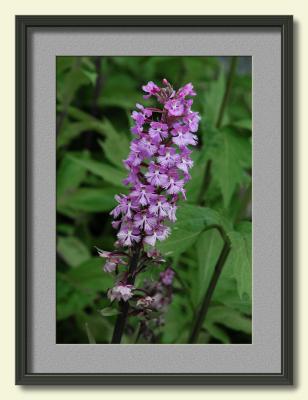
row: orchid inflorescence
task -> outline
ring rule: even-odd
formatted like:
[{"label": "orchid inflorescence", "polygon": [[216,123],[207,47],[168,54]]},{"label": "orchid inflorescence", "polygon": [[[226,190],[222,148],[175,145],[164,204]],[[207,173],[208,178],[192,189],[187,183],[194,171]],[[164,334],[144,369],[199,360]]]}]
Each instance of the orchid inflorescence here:
[{"label": "orchid inflorescence", "polygon": [[[188,98],[196,95],[191,82],[176,91],[165,78],[161,88],[151,81],[142,88],[146,94],[144,98],[154,97],[162,107],[147,107],[137,104],[137,110],[133,112],[131,116],[134,122],[131,132],[135,137],[131,142],[129,155],[124,164],[129,173],[123,183],[130,188],[128,195],[122,194],[115,196],[118,205],[110,212],[114,219],[111,225],[118,230],[115,248],[113,252],[99,251],[100,256],[106,258],[104,270],[109,273],[116,273],[116,285],[107,292],[111,301],[115,300],[126,302],[132,299],[136,299],[135,312],[158,309],[162,302],[157,300],[172,284],[174,272],[169,266],[160,276],[159,282],[148,290],[143,289],[143,296],[137,295],[139,289],[134,288],[135,276],[150,264],[160,264],[165,261],[155,246],[157,241],[164,241],[170,233],[170,228],[167,224],[176,221],[177,202],[181,196],[186,199],[184,185],[191,179],[189,171],[193,164],[189,145],[195,146],[197,142],[196,134],[200,118],[198,113],[191,110],[193,100]],[[120,272],[120,266],[124,267],[124,272]]]}]

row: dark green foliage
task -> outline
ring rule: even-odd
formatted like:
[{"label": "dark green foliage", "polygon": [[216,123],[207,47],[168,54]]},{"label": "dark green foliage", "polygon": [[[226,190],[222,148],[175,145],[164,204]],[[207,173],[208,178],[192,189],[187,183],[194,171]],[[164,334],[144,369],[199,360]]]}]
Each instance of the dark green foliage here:
[{"label": "dark green foliage", "polygon": [[[222,238],[215,226],[222,227],[231,244],[231,250],[214,293],[210,308],[198,339],[198,343],[251,343],[252,282],[251,171],[252,126],[251,119],[251,67],[248,58],[240,58],[241,69],[247,73],[235,74],[227,104],[221,109],[228,82],[230,57],[57,57],[57,320],[57,342],[62,343],[106,343],[110,341],[117,310],[105,296],[112,283],[111,277],[102,271],[103,261],[97,257],[95,246],[108,250],[112,250],[115,237],[109,212],[115,205],[114,194],[128,192],[121,181],[127,175],[122,163],[129,151],[131,119],[130,114],[136,103],[144,103],[140,86],[149,80],[158,82],[165,77],[176,87],[192,81],[197,93],[193,109],[200,112],[202,118],[199,133],[199,146],[193,151],[194,166],[191,172],[192,179],[187,186],[187,202],[181,201],[177,214],[177,222],[171,226],[173,232],[167,240],[159,244],[159,248],[171,262],[176,272],[174,297],[165,318],[165,326],[156,330],[155,343],[187,343],[195,317],[208,286],[223,244]],[[122,343],[135,343],[139,328],[137,318],[130,318]],[[160,267],[154,267],[141,278],[157,278]],[[216,124],[222,110],[221,124]]]}]

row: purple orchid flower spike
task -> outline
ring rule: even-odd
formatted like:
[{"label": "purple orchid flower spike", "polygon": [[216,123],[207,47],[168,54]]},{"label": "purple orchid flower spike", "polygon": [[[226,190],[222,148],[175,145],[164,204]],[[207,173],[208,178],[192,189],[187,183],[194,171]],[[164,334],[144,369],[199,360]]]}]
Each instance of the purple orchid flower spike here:
[{"label": "purple orchid flower spike", "polygon": [[125,167],[129,172],[127,177],[123,182],[129,189],[128,195],[119,194],[115,198],[118,204],[110,213],[114,219],[112,225],[117,231],[117,240],[115,244],[117,250],[113,252],[99,251],[99,255],[106,259],[104,271],[116,275],[116,285],[108,291],[108,297],[113,301],[118,301],[120,305],[120,312],[115,326],[112,343],[120,343],[128,315],[137,315],[141,318],[145,317],[149,320],[149,309],[163,310],[165,305],[171,302],[172,282],[175,274],[174,270],[169,267],[161,274],[152,294],[145,293],[142,297],[139,291],[144,289],[134,287],[136,276],[150,266],[160,264],[165,261],[156,248],[157,242],[165,240],[171,233],[170,223],[176,221],[177,203],[181,197],[186,199],[184,186],[190,178],[189,172],[193,165],[189,146],[196,146],[198,142],[197,133],[200,117],[198,113],[191,110],[193,100],[188,98],[196,95],[191,82],[176,91],[165,78],[162,87],[151,81],[141,87],[145,93],[144,98],[155,97],[158,103],[158,108],[136,104],[136,108],[131,115],[134,125],[131,130],[134,137],[131,143],[129,156],[123,162]]}]

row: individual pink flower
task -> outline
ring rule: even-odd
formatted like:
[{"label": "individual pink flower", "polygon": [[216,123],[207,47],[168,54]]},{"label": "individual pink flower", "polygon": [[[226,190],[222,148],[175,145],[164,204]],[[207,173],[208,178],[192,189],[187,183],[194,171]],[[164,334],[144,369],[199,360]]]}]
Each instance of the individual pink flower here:
[{"label": "individual pink flower", "polygon": [[153,121],[155,122],[151,122],[149,130],[149,134],[151,138],[154,143],[159,143],[164,139],[168,137],[168,125],[164,123]]},{"label": "individual pink flower", "polygon": [[118,238],[120,243],[124,246],[126,246],[131,247],[134,243],[138,243],[141,239],[140,232],[138,229],[133,226],[123,225],[125,226],[121,226],[121,228],[117,235]]},{"label": "individual pink flower", "polygon": [[179,155],[176,153],[176,149],[174,147],[168,146],[160,146],[159,150],[158,151],[159,155],[157,158],[157,162],[158,160],[159,164],[165,167],[173,167],[179,159]]},{"label": "individual pink flower", "polygon": [[165,172],[167,171],[161,166],[152,162],[151,162],[148,168],[148,172],[145,173],[145,176],[150,184],[156,187],[163,186],[166,182],[167,176]]},{"label": "individual pink flower", "polygon": [[182,99],[177,99],[175,98],[170,100],[165,103],[165,107],[168,111],[168,114],[171,116],[180,116],[183,114],[184,110],[184,103]]},{"label": "individual pink flower", "polygon": [[132,292],[134,288],[133,285],[129,285],[120,283],[118,284],[108,291],[108,296],[111,301],[117,300],[118,301],[122,300],[126,302],[127,301],[133,296],[133,292]]},{"label": "individual pink flower", "polygon": [[119,205],[114,208],[111,212],[110,214],[114,216],[114,217],[118,217],[121,213],[126,215],[126,217],[131,218],[133,209],[138,209],[137,204],[134,204],[133,200],[129,197],[125,195],[121,195],[121,196],[116,195],[115,198],[118,201]]},{"label": "individual pink flower", "polygon": [[197,136],[191,133],[190,132],[188,127],[184,125],[176,124],[171,132],[173,136],[172,141],[181,148],[190,145],[196,145],[197,143]]},{"label": "individual pink flower", "polygon": [[154,187],[150,185],[137,184],[134,189],[131,193],[130,195],[132,199],[133,199],[135,203],[139,203],[143,206],[145,206],[148,204],[150,204],[151,200],[155,198],[156,196]]},{"label": "individual pink flower", "polygon": [[157,218],[153,215],[147,210],[142,210],[142,211],[135,214],[133,223],[135,227],[139,229],[139,230],[150,231],[154,228],[153,227],[157,225]]},{"label": "individual pink flower", "polygon": [[177,95],[178,97],[183,98],[187,96],[195,96],[196,94],[191,83],[188,83],[183,87],[178,90]]},{"label": "individual pink flower", "polygon": [[152,201],[149,207],[149,211],[153,214],[161,218],[163,218],[167,217],[170,211],[170,204],[167,200],[165,196],[159,194],[153,202]]},{"label": "individual pink flower", "polygon": [[150,81],[147,85],[142,86],[143,91],[144,91],[149,94],[143,96],[145,97],[143,98],[147,99],[153,95],[154,95],[160,91],[160,89],[154,82]]},{"label": "individual pink flower", "polygon": [[155,246],[156,240],[162,241],[166,239],[169,236],[170,232],[170,228],[166,226],[162,225],[159,225],[156,227],[150,232],[147,235],[144,239],[144,242],[152,246]]}]

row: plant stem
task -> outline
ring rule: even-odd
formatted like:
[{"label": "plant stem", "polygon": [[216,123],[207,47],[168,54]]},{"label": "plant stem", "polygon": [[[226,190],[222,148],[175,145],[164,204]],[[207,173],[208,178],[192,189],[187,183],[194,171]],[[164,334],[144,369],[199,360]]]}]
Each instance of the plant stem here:
[{"label": "plant stem", "polygon": [[[117,344],[121,343],[122,336],[124,331],[127,319],[129,309],[129,305],[128,301],[121,300],[119,303],[120,313],[117,318],[115,325],[111,342],[113,344]],[[127,281],[127,284],[133,285],[135,280],[135,272],[137,268],[139,259],[140,251],[140,246],[138,245],[135,250],[133,254],[129,268],[129,273]]]},{"label": "plant stem", "polygon": [[238,57],[234,56],[231,58],[229,71],[228,73],[226,89],[224,95],[219,111],[218,117],[216,123],[216,128],[220,128],[222,124],[223,120],[224,113],[231,93],[231,90],[236,71],[237,65],[237,58]]},{"label": "plant stem", "polygon": [[211,300],[219,278],[226,260],[231,249],[231,244],[229,240],[224,232],[221,228],[217,226],[212,226],[217,228],[224,240],[224,245],[217,261],[215,267],[209,286],[206,292],[199,310],[189,339],[189,343],[196,343],[200,332],[208,311]]}]

